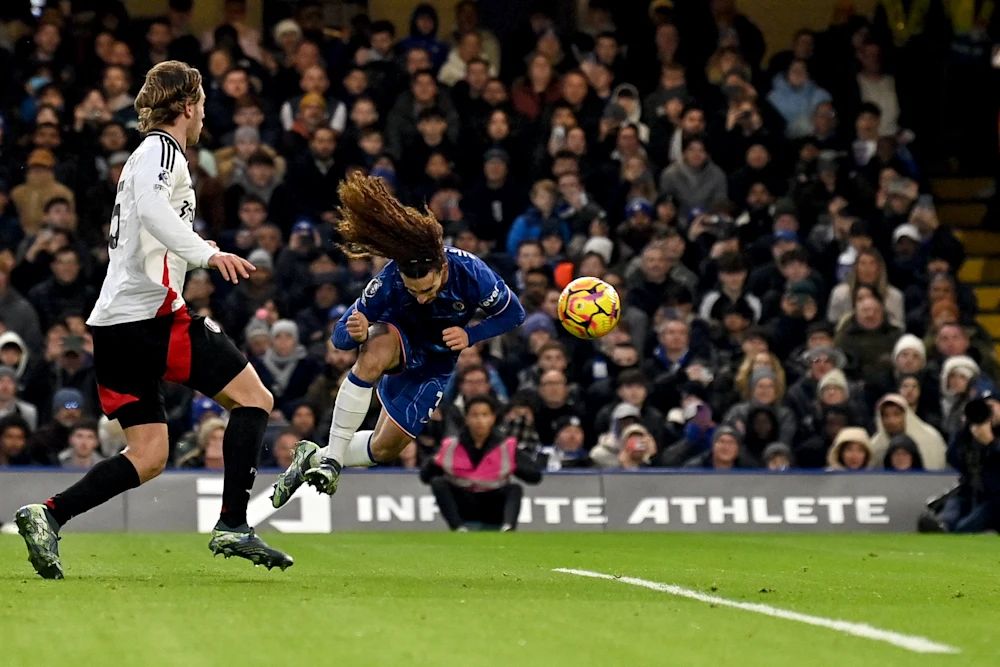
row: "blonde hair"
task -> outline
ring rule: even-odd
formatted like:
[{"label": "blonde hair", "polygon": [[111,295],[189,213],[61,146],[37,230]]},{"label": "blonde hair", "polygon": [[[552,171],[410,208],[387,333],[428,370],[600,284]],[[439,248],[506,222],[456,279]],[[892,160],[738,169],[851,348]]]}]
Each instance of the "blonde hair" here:
[{"label": "blonde hair", "polygon": [[198,70],[180,61],[170,60],[158,64],[147,72],[144,83],[133,104],[139,116],[138,130],[144,133],[157,127],[170,124],[183,113],[185,105],[198,103],[201,95],[202,76]]},{"label": "blonde hair", "polygon": [[205,420],[197,427],[196,440],[198,447],[201,451],[204,451],[212,434],[217,430],[226,428],[226,422],[220,418],[214,417]]},{"label": "blonde hair", "polygon": [[786,389],[786,377],[784,369],[778,357],[770,352],[760,352],[751,356],[745,356],[735,376],[734,384],[743,400],[751,400],[751,394],[750,379],[753,372],[754,361],[757,356],[763,354],[769,358],[770,366],[775,375],[775,385],[777,400],[780,401],[784,396]]}]

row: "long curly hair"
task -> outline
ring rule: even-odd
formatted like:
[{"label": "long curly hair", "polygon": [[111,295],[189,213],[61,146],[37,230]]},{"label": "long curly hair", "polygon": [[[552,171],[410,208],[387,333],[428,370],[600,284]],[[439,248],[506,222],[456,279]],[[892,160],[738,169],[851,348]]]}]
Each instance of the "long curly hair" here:
[{"label": "long curly hair", "polygon": [[431,270],[444,268],[443,228],[430,211],[421,212],[414,208],[402,205],[388,190],[380,178],[354,172],[337,187],[340,200],[338,230],[343,240],[339,246],[349,258],[360,258],[375,255],[395,260],[403,274],[412,278],[421,278]]}]

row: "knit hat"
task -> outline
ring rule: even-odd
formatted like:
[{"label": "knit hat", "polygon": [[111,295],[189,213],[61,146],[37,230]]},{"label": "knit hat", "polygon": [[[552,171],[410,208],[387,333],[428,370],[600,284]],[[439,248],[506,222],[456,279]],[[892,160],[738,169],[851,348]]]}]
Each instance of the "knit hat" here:
[{"label": "knit hat", "polygon": [[915,225],[908,223],[904,223],[896,228],[892,236],[894,244],[903,238],[907,238],[919,243],[920,243],[922,239],[919,230]]},{"label": "knit hat", "polygon": [[942,382],[946,382],[947,378],[951,373],[956,372],[971,380],[980,374],[980,369],[977,363],[971,357],[964,355],[957,355],[947,359],[944,364],[941,373]]},{"label": "knit hat", "polygon": [[278,42],[282,34],[293,33],[300,37],[301,37],[303,33],[302,29],[294,19],[289,18],[280,21],[276,24],[273,30],[274,40]]},{"label": "knit hat", "polygon": [[917,352],[921,359],[926,362],[926,349],[922,340],[915,335],[907,333],[901,336],[897,341],[894,347],[892,355],[894,361],[903,350],[909,349]]},{"label": "knit hat", "polygon": [[270,335],[273,338],[282,333],[290,334],[297,341],[299,337],[299,332],[298,325],[293,320],[287,319],[279,319],[271,326]]},{"label": "knit hat", "polygon": [[610,416],[612,422],[627,418],[641,418],[641,413],[640,409],[630,403],[622,402],[615,406]]},{"label": "knit hat", "polygon": [[555,423],[554,428],[554,432],[557,433],[570,426],[574,426],[582,428],[582,421],[577,415],[568,415],[558,419]]},{"label": "knit hat", "polygon": [[823,390],[827,387],[841,387],[845,392],[849,393],[849,388],[846,377],[842,370],[838,369],[833,369],[827,373],[820,379],[817,390],[818,394],[822,394]]},{"label": "knit hat", "polygon": [[213,400],[206,396],[202,396],[192,402],[191,411],[191,421],[192,427],[196,426],[202,419],[206,413],[211,413],[217,416],[221,416],[223,412],[223,408]]},{"label": "knit hat", "polygon": [[547,314],[540,312],[536,312],[526,318],[520,329],[522,338],[528,338],[533,333],[540,331],[547,331],[550,335],[555,336],[556,332],[555,326],[551,318]]},{"label": "knit hat", "polygon": [[327,106],[326,100],[318,93],[312,92],[313,93],[308,93],[301,98],[299,105],[300,108],[309,105],[314,106],[318,106],[325,110]]},{"label": "knit hat", "polygon": [[643,197],[634,197],[628,201],[625,210],[626,217],[630,216],[638,212],[642,212],[649,216],[653,215],[653,207],[649,200]]},{"label": "knit hat", "polygon": [[776,442],[769,443],[764,449],[761,457],[765,464],[775,457],[778,456],[783,456],[791,462],[793,458],[791,448],[783,442]]},{"label": "knit hat", "polygon": [[614,247],[613,241],[606,237],[591,237],[585,243],[582,250],[582,254],[595,253],[601,256],[604,260],[606,264],[610,263]]},{"label": "knit hat", "polygon": [[84,398],[82,393],[78,389],[70,387],[64,387],[55,393],[52,400],[52,409],[54,413],[61,409],[77,409],[83,407]]},{"label": "knit hat", "polygon": [[742,434],[737,430],[729,426],[719,426],[713,431],[712,442],[713,446],[723,435],[729,435],[736,439],[738,445],[742,445]]},{"label": "knit hat", "polygon": [[274,268],[273,260],[268,252],[261,248],[259,248],[252,251],[247,258],[248,261],[255,266],[258,270],[262,269],[273,272]]},{"label": "knit hat", "polygon": [[484,153],[483,160],[484,163],[492,160],[499,160],[509,165],[510,161],[510,156],[508,152],[501,148],[491,148]]},{"label": "knit hat", "polygon": [[260,143],[260,135],[258,129],[250,126],[241,126],[235,130],[233,139],[234,143],[247,142]]},{"label": "knit hat", "polygon": [[777,378],[776,374],[771,368],[762,367],[753,371],[750,377],[749,386],[752,392],[758,382],[764,379],[776,380]]},{"label": "knit hat", "polygon": [[932,322],[938,322],[939,318],[948,317],[944,321],[950,323],[957,322],[959,317],[959,309],[956,303],[948,299],[942,299],[932,304],[930,313]]},{"label": "knit hat", "polygon": [[258,336],[268,337],[270,335],[269,328],[266,321],[255,317],[249,321],[244,330],[244,339],[249,342],[252,339]]}]

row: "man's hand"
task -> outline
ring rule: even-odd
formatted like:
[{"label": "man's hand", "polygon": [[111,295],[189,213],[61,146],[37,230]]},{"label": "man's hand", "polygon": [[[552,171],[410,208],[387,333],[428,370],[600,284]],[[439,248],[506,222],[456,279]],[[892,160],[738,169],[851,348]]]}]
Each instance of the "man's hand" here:
[{"label": "man's hand", "polygon": [[349,317],[346,323],[346,328],[348,333],[355,342],[360,343],[366,342],[368,338],[369,323],[366,316],[359,311],[355,310]]},{"label": "man's hand", "polygon": [[469,341],[468,334],[463,327],[451,327],[442,331],[442,339],[446,346],[451,350],[457,352],[463,350],[469,346]]},{"label": "man's hand", "polygon": [[226,281],[234,284],[238,283],[240,277],[248,279],[251,272],[256,271],[256,267],[248,261],[234,254],[223,252],[218,252],[209,259],[208,263],[208,267],[218,270]]}]

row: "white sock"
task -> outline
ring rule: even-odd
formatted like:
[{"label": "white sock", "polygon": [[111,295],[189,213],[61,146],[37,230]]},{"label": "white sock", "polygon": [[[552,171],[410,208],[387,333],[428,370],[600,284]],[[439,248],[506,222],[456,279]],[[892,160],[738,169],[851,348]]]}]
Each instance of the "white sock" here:
[{"label": "white sock", "polygon": [[352,438],[347,448],[343,462],[343,467],[371,467],[378,463],[372,458],[370,447],[370,442],[374,431],[370,430],[356,432]]},{"label": "white sock", "polygon": [[358,379],[352,372],[347,377],[339,389],[334,408],[328,445],[320,454],[321,458],[330,458],[343,465],[348,446],[356,432],[360,427],[369,409],[373,387]]}]

